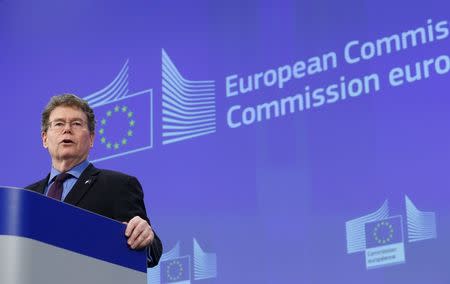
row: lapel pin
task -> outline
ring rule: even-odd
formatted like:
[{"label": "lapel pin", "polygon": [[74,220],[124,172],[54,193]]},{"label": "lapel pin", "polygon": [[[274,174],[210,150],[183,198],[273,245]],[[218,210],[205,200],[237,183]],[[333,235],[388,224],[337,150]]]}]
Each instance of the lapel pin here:
[{"label": "lapel pin", "polygon": [[91,183],[91,179],[89,179],[85,181],[85,184],[90,184]]}]

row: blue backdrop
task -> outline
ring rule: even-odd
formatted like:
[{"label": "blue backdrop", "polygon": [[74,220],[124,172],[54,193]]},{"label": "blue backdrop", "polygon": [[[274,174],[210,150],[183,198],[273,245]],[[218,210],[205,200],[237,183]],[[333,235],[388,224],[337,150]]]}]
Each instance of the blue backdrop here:
[{"label": "blue backdrop", "polygon": [[450,283],[448,263],[450,232],[449,185],[450,137],[449,133],[450,5],[446,0],[410,1],[202,1],[42,1],[0,0],[0,80],[2,104],[0,115],[2,172],[0,182],[5,185],[24,186],[45,176],[50,169],[50,159],[40,140],[40,113],[52,95],[68,92],[86,98],[94,108],[97,118],[96,143],[90,158],[98,167],[119,170],[138,177],[144,188],[146,205],[154,226],[163,241],[166,253],[158,267],[148,270],[150,283]]}]

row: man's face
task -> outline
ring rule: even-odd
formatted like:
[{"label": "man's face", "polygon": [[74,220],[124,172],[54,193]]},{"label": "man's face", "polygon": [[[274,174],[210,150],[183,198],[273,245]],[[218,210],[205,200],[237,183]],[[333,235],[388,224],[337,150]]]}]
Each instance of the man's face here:
[{"label": "man's face", "polygon": [[49,120],[50,125],[47,131],[42,133],[43,146],[48,149],[53,161],[73,160],[80,162],[86,159],[93,144],[94,134],[91,134],[87,125],[87,116],[78,108],[66,106],[58,106],[50,113]]}]

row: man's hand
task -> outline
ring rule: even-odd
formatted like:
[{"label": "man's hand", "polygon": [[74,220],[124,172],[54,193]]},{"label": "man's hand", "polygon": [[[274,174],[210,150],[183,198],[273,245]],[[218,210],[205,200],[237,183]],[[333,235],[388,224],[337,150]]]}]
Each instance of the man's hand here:
[{"label": "man's hand", "polygon": [[124,222],[127,226],[126,225],[125,235],[128,239],[127,244],[133,249],[140,249],[144,248],[149,245],[153,241],[154,237],[154,233],[151,227],[146,220],[143,219],[138,216],[133,217],[128,223]]}]

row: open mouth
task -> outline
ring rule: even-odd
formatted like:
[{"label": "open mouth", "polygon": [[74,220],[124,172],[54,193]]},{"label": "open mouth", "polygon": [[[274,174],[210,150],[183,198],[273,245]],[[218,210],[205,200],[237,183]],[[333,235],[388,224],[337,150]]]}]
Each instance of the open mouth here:
[{"label": "open mouth", "polygon": [[72,140],[68,139],[63,139],[60,143],[64,145],[74,144],[74,142]]}]

